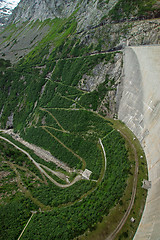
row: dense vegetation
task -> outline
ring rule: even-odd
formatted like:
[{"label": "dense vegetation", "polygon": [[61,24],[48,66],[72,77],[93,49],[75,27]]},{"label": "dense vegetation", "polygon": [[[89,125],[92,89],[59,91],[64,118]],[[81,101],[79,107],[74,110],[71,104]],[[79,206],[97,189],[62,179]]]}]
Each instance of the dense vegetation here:
[{"label": "dense vegetation", "polygon": [[[115,131],[112,134],[112,140],[108,137],[105,138],[104,143],[107,154],[107,170],[104,178],[102,182],[97,189],[81,202],[78,202],[72,206],[65,208],[56,209],[49,213],[43,213],[35,215],[33,220],[27,229],[22,239],[29,239],[33,237],[33,235],[35,239],[66,239],[64,240],[71,239],[81,234],[88,229],[95,229],[97,221],[102,221],[102,217],[104,214],[108,214],[109,210],[122,195],[126,185],[125,179],[128,174],[129,166],[127,159],[127,154],[126,150],[124,146],[124,140],[120,136],[120,134]],[[37,226],[37,221],[39,223]],[[46,233],[49,232],[49,235]]]},{"label": "dense vegetation", "polygon": [[30,212],[33,208],[35,209],[32,202],[28,199],[27,199],[23,196],[21,194],[17,194],[15,198],[11,201],[5,205],[1,206],[0,204],[0,233],[1,231],[0,238],[1,240],[8,239],[18,239],[19,236],[24,227],[27,222],[29,217],[31,216],[31,212]]},{"label": "dense vegetation", "polygon": [[[126,150],[124,145],[124,141],[118,132],[114,131],[104,137],[103,142],[107,155],[107,170],[102,182],[97,182],[97,184],[93,182],[87,182],[83,180],[83,182],[79,182],[67,189],[60,189],[49,182],[46,186],[40,174],[37,174],[37,170],[31,161],[28,161],[26,156],[22,154],[19,155],[18,150],[14,149],[13,147],[7,146],[8,144],[1,142],[1,147],[3,154],[2,156],[8,156],[9,163],[13,164],[12,168],[17,176],[17,185],[21,182],[23,186],[22,188],[24,192],[37,206],[33,205],[26,210],[27,215],[23,214],[24,219],[30,216],[29,211],[34,208],[35,211],[39,207],[47,206],[54,207],[52,211],[44,214],[37,214],[33,217],[33,221],[30,223],[29,234],[26,230],[26,234],[21,239],[29,239],[34,236],[35,239],[48,239],[48,236],[45,231],[46,227],[49,228],[52,238],[57,239],[60,237],[62,239],[71,239],[83,233],[85,230],[95,228],[98,221],[102,221],[102,216],[108,214],[109,210],[122,195],[126,185],[126,177],[128,176],[129,168],[129,164]],[[66,208],[67,207],[56,208],[56,206],[70,202],[74,203],[76,199],[80,198],[81,195],[83,200],[76,202],[72,207],[72,204]],[[9,202],[8,209],[13,204],[17,205],[18,202],[17,197],[13,197],[13,203],[11,198]],[[6,206],[2,204],[2,214],[5,210]],[[21,227],[17,227],[16,235],[20,231]],[[39,222],[38,226],[42,226],[40,229],[33,225],[38,223]],[[91,114],[94,118],[98,120],[98,116]],[[86,199],[82,196],[86,194],[87,192]],[[20,207],[20,213],[17,211],[18,214],[22,214]],[[5,192],[7,188],[4,186]],[[44,224],[45,220],[48,224]],[[40,224],[42,220],[43,225]],[[90,189],[94,189],[91,192]],[[83,216],[83,222],[81,220]],[[8,234],[8,239],[10,238]],[[17,187],[16,190],[18,192]],[[4,218],[3,213],[2,216]]]},{"label": "dense vegetation", "polygon": [[[57,158],[66,163],[71,167],[78,170],[87,168],[92,171],[91,179],[99,181],[95,182],[82,180],[68,188],[62,189],[56,186],[47,179],[44,178],[32,163],[28,164],[23,159],[23,164],[14,150],[8,150],[9,162],[13,163],[12,170],[16,173],[18,188],[16,191],[20,188],[27,198],[27,200],[19,200],[18,193],[9,200],[7,205],[2,205],[1,220],[7,221],[9,209],[13,207],[16,210],[17,220],[11,219],[11,224],[9,229],[7,224],[2,224],[4,235],[7,230],[7,240],[11,239],[12,230],[16,238],[31,215],[30,210],[39,208],[45,210],[50,210],[50,212],[40,213],[35,214],[30,224],[29,230],[23,235],[22,239],[31,239],[34,235],[34,239],[48,239],[48,237],[53,239],[71,239],[81,234],[88,229],[95,229],[97,221],[102,221],[104,215],[108,214],[109,210],[121,197],[125,188],[129,165],[125,148],[120,136],[113,138],[113,143],[122,146],[122,151],[118,158],[114,156],[115,152],[107,160],[112,162],[107,164],[107,171],[103,180],[104,162],[102,150],[98,142],[98,138],[103,138],[113,130],[108,121],[105,120],[96,114],[86,110],[87,106],[84,97],[87,93],[77,88],[77,84],[84,74],[89,72],[93,67],[101,61],[111,61],[103,55],[96,55],[98,56],[83,57],[78,59],[62,60],[51,63],[50,59],[40,73],[40,69],[34,67],[34,62],[29,64],[20,63],[15,69],[10,69],[5,72],[0,83],[2,91],[1,100],[1,109],[3,113],[1,119],[2,128],[6,126],[11,127],[7,122],[8,117],[14,113],[14,118],[13,127],[16,131],[20,131],[23,138],[30,142],[40,146],[49,151]],[[37,162],[43,164],[51,169],[55,169],[54,165],[38,159]],[[115,146],[110,146],[110,140],[105,145],[105,150],[109,147],[115,149]],[[45,78],[54,68],[54,70],[50,79]],[[120,168],[118,161],[125,161]],[[46,235],[46,228],[50,233],[50,237]],[[117,184],[116,179],[121,179],[121,183]],[[58,182],[56,177],[47,172],[51,176]],[[6,97],[8,98],[7,104],[4,104]],[[24,209],[23,203],[29,206]],[[100,88],[100,92],[104,92],[103,87]],[[3,148],[4,156],[7,155]],[[23,195],[19,198],[25,199]],[[4,211],[7,211],[4,218]]]},{"label": "dense vegetation", "polygon": [[[78,59],[64,60],[59,60],[55,66],[55,62],[48,61],[48,63],[42,67],[43,72],[41,73],[39,68],[35,68],[34,62],[33,61],[32,66],[24,65],[24,63],[18,65],[16,69],[8,69],[2,77],[0,84],[0,87],[2,91],[0,98],[0,109],[3,110],[3,114],[1,118],[1,124],[4,128],[8,118],[14,111],[14,120],[13,127],[18,130],[24,128],[24,123],[29,121],[28,117],[31,112],[33,113],[35,108],[35,104],[44,107],[44,106],[51,107],[65,107],[69,108],[77,101],[78,109],[80,105],[76,99],[82,95],[84,99],[84,92],[76,88],[77,84],[84,74],[89,73],[93,67],[101,61],[105,61],[109,62],[112,57],[109,58],[104,55],[95,55],[97,56],[82,57]],[[53,68],[54,70],[51,78],[49,81],[46,77],[48,73],[52,72]],[[82,101],[82,105],[86,106],[85,99],[80,101]],[[8,98],[8,103],[4,104],[6,97]],[[44,95],[42,93],[44,88]],[[107,89],[104,91],[107,92]]]},{"label": "dense vegetation", "polygon": [[[103,215],[108,214],[109,210],[122,195],[126,185],[126,178],[128,175],[128,162],[124,143],[119,143],[123,149],[120,156],[125,163],[122,167],[122,175],[119,175],[121,171],[117,170],[119,180],[123,176],[121,184],[116,186],[112,191],[111,184],[116,183],[117,175],[113,180],[109,173],[109,167],[102,182],[104,163],[102,150],[97,139],[102,138],[106,139],[113,130],[108,121],[105,120],[96,114],[86,110],[87,106],[84,97],[87,93],[77,88],[77,84],[84,74],[89,72],[95,65],[101,61],[113,61],[113,54],[107,56],[103,55],[84,57],[78,59],[62,60],[50,63],[50,59],[40,73],[40,69],[34,67],[30,65],[25,65],[24,62],[20,63],[15,70],[11,69],[4,74],[1,84],[4,90],[1,99],[7,96],[10,101],[10,106],[4,106],[1,122],[5,125],[8,116],[14,111],[14,119],[13,126],[15,130],[20,131],[23,138],[50,151],[55,157],[65,162],[71,167],[84,170],[85,167],[92,171],[91,179],[98,180],[97,182],[82,180],[70,187],[62,190],[47,179],[47,184],[40,174],[35,174],[40,178],[35,181],[32,173],[36,173],[35,166],[25,166],[29,171],[17,167],[21,165],[16,157],[13,163],[18,165],[16,168],[20,175],[23,186],[26,190],[29,198],[40,208],[45,209],[45,206],[53,211],[44,213],[48,220],[52,217],[52,225],[49,224],[49,229],[54,227],[62,216],[65,228],[57,234],[58,230],[51,232],[53,238],[59,238],[60,234],[62,239],[70,239],[82,233],[88,229],[95,228],[97,222],[102,220]],[[45,163],[41,159],[36,159],[37,162],[44,164],[51,169],[55,169],[54,165],[50,163]],[[103,89],[107,83],[107,77],[106,82],[98,89],[100,98],[102,92],[107,92],[107,88]],[[36,234],[38,238],[44,238],[45,232],[43,228],[40,234],[38,228]],[[40,216],[40,221],[45,221],[43,214],[37,214],[36,218]],[[46,78],[47,74],[54,69],[50,79]],[[115,136],[114,145],[121,140]],[[116,164],[115,157],[107,158]],[[86,220],[82,223],[80,220],[84,214]],[[110,142],[106,144],[105,149],[110,148]],[[63,208],[63,204],[69,204],[67,208]],[[53,214],[58,215],[54,221]],[[107,162],[108,166],[112,165],[114,170],[114,165]],[[72,230],[77,228],[78,223],[78,228],[76,232]],[[35,234],[31,231],[32,236]],[[19,83],[17,87],[16,81]],[[56,180],[55,176],[51,176]],[[66,224],[69,220],[70,224]]]},{"label": "dense vegetation", "polygon": [[0,60],[0,70],[2,70],[6,69],[6,68],[11,66],[11,64],[9,60],[6,60],[2,58]]},{"label": "dense vegetation", "polygon": [[25,155],[21,153],[13,147],[7,144],[3,141],[0,141],[0,169],[1,167],[0,175],[1,185],[0,189],[1,193],[0,206],[0,240],[9,239],[17,239],[20,234],[22,230],[24,225],[27,223],[28,219],[31,215],[31,210],[37,209],[37,207],[31,200],[27,198],[21,193],[21,189],[19,187],[20,182],[18,180],[16,172],[14,168],[17,163],[21,167],[28,168],[36,174],[38,175],[39,173],[35,167],[28,159]]}]

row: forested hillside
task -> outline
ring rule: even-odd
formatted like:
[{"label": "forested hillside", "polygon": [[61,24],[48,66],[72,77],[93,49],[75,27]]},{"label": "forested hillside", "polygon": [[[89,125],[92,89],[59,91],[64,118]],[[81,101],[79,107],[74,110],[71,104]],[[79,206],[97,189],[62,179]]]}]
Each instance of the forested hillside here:
[{"label": "forested hillside", "polygon": [[[21,1],[11,17],[7,27],[0,35],[0,135],[1,139],[0,146],[1,185],[0,212],[1,239],[17,239],[31,216],[30,222],[20,239],[92,239],[92,232],[102,240],[111,234],[116,227],[128,208],[132,195],[134,183],[138,180],[135,208],[129,211],[136,219],[136,224],[129,224],[117,234],[117,239],[133,238],[140,219],[145,200],[146,192],[141,189],[141,180],[147,177],[147,172],[144,153],[135,138],[135,143],[136,154],[131,143],[134,137],[117,119],[118,100],[117,89],[121,86],[123,74],[123,48],[129,43],[137,44],[141,42],[143,44],[159,42],[159,19],[153,19],[159,17],[159,1],[120,1],[71,1],[66,1],[38,1]],[[139,176],[135,175],[135,166],[140,165]],[[139,30],[140,26],[145,28],[144,32]],[[109,222],[111,227],[106,227]],[[137,31],[141,32],[137,37]]]}]

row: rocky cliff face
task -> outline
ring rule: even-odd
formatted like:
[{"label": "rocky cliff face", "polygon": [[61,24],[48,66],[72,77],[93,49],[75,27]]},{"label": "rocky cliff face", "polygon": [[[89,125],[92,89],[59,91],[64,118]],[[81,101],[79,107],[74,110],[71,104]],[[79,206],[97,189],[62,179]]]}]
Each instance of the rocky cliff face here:
[{"label": "rocky cliff face", "polygon": [[13,10],[17,5],[19,1],[20,0],[9,1],[11,0],[0,0],[0,29],[3,29],[8,20],[9,16],[11,15]]},{"label": "rocky cliff face", "polygon": [[36,20],[38,19],[43,21],[44,20],[49,18],[53,18],[52,19],[57,17],[59,18],[66,17],[71,14],[79,3],[81,1],[74,1],[74,2],[70,0],[65,1],[61,0],[57,1],[58,0],[51,0],[53,1],[47,0],[39,0],[41,1],[33,0],[22,0],[19,5],[17,9],[16,8],[14,12],[9,21],[10,22],[18,22],[19,20],[23,21],[30,20]]},{"label": "rocky cliff face", "polygon": [[49,18],[53,19],[56,18],[64,18],[69,17],[72,13],[76,11],[76,13],[78,24],[78,29],[80,30],[87,27],[87,26],[92,25],[98,24],[102,17],[109,12],[109,10],[119,1],[115,0],[105,1],[93,0],[87,1],[89,0],[78,0],[74,1],[70,0],[39,0],[41,1],[33,0],[21,0],[18,7],[14,10],[12,15],[9,20],[9,23],[13,22],[15,23],[19,21],[36,20],[38,19],[42,21]]},{"label": "rocky cliff face", "polygon": [[70,16],[74,13],[76,17],[78,24],[77,30],[80,31],[84,29],[90,28],[98,24],[107,19],[112,15],[113,19],[117,21],[122,20],[122,21],[128,18],[130,19],[134,16],[136,17],[141,15],[142,17],[146,17],[146,12],[151,17],[158,17],[159,15],[160,2],[155,0],[151,1],[148,0],[132,2],[121,0],[123,1],[113,0],[78,0],[74,1],[70,0],[21,0],[17,8],[13,12],[12,16],[9,19],[9,23],[14,23],[34,20],[34,21],[38,19],[42,21],[49,18],[51,19],[58,18],[66,18]]}]

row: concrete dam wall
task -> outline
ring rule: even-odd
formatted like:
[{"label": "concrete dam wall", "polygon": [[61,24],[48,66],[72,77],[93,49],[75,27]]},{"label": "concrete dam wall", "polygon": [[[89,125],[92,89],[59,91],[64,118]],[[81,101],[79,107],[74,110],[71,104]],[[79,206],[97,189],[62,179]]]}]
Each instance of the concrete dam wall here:
[{"label": "concrete dam wall", "polygon": [[148,166],[149,179],[151,182],[151,188],[149,189],[145,207],[141,221],[134,240],[160,240],[160,46],[155,46],[127,47],[124,52],[124,75],[122,83],[122,87],[121,98],[118,111],[118,118],[126,124],[138,138],[145,152]]}]

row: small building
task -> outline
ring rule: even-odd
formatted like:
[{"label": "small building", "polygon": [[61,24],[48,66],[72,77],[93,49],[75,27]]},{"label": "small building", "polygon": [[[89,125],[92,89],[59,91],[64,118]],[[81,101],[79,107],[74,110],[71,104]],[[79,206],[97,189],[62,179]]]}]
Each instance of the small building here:
[{"label": "small building", "polygon": [[145,179],[141,182],[143,183],[142,188],[143,188],[147,190],[151,188],[151,181],[145,180]]},{"label": "small building", "polygon": [[85,169],[82,174],[82,177],[85,179],[89,180],[90,176],[92,173],[93,172],[87,169]]}]

